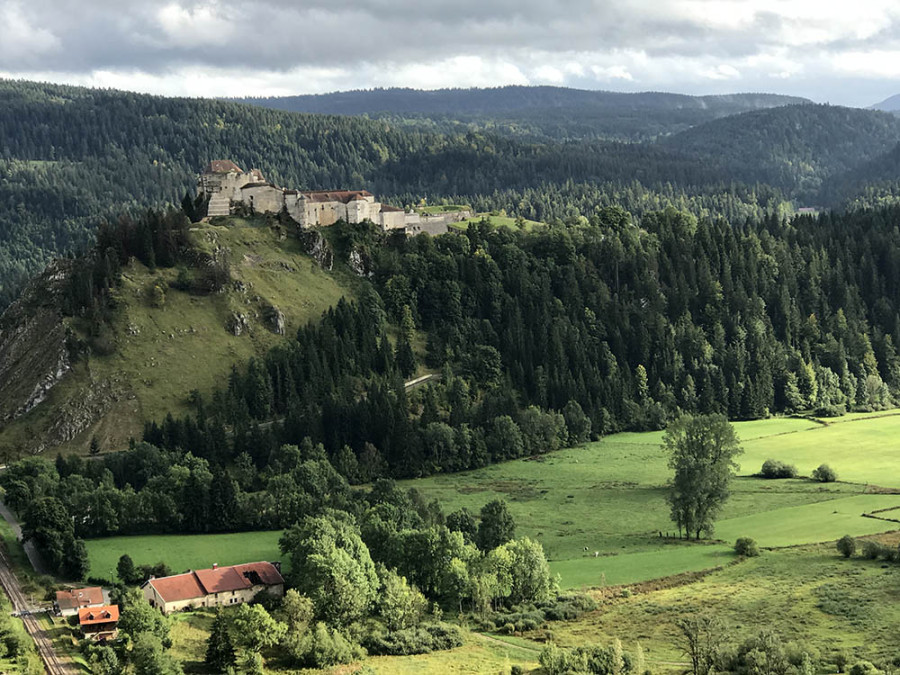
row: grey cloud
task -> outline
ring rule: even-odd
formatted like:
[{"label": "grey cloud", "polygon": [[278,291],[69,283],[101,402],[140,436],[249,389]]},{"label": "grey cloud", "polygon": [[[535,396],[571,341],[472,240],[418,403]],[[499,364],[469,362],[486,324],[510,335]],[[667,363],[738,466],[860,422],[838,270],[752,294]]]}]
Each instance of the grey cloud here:
[{"label": "grey cloud", "polygon": [[[288,74],[299,69],[334,69],[338,74],[322,80],[343,88],[403,84],[390,78],[393,71],[417,64],[434,64],[455,56],[474,56],[507,64],[529,77],[542,65],[554,66],[584,59],[585,73],[562,70],[565,84],[590,88],[613,85],[621,89],[674,88],[693,93],[756,89],[810,95],[813,90],[822,92],[817,98],[828,100],[830,94],[821,83],[835,74],[824,65],[832,55],[851,50],[900,49],[900,16],[872,36],[844,38],[818,13],[805,18],[775,11],[757,11],[748,22],[729,29],[684,6],[685,0],[304,0],[293,3],[274,0],[139,0],[129,3],[118,0],[0,0],[0,11],[13,8],[22,34],[21,21],[41,38],[40,48],[29,49],[26,37],[13,41],[17,48],[3,50],[4,28],[0,20],[0,72],[89,74],[96,71],[136,72],[164,78],[191,66],[208,73],[223,69],[249,75]],[[203,22],[169,31],[159,17],[164,10],[177,19],[180,8],[193,18],[207,16],[218,25],[213,29]],[[824,38],[813,45],[795,46],[793,34],[822,25]],[[890,93],[895,85],[879,80],[858,89],[860,99],[883,89]],[[739,79],[709,79],[723,66],[739,74]],[[618,69],[635,79],[592,75],[594,64],[600,73]],[[800,74],[801,80],[777,78],[781,69]],[[311,91],[301,80],[295,91]],[[754,0],[733,0],[743,8]],[[743,67],[755,59],[764,65]],[[855,19],[850,7],[847,21]]]},{"label": "grey cloud", "polygon": [[[758,35],[713,33],[703,25],[660,10],[644,11],[630,3],[590,0],[559,2],[527,0],[461,0],[457,2],[418,2],[414,0],[310,0],[298,6],[262,0],[216,3],[180,3],[187,10],[211,9],[227,19],[235,34],[226,46],[205,41],[173,40],[160,23],[156,14],[171,2],[112,3],[104,0],[78,5],[61,0],[38,0],[18,5],[31,24],[48,30],[58,39],[60,48],[34,56],[38,60],[28,66],[51,70],[134,68],[155,72],[186,64],[213,66],[227,65],[234,55],[244,67],[286,70],[296,66],[348,66],[358,62],[403,62],[465,54],[496,54],[523,48],[548,52],[638,49],[654,56],[711,53],[739,56],[753,52]],[[0,61],[0,68],[9,70],[22,65],[9,58]]]}]

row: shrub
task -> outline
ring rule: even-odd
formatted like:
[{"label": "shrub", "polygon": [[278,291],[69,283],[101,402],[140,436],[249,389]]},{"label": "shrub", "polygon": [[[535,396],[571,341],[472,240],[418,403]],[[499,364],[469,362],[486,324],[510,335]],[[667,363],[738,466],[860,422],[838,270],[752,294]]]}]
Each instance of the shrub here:
[{"label": "shrub", "polygon": [[837,481],[837,474],[833,469],[826,464],[822,464],[812,472],[812,478],[817,481],[825,483]]},{"label": "shrub", "polygon": [[827,418],[844,416],[846,413],[846,407],[842,404],[835,404],[833,405],[823,406],[816,408],[815,413],[816,417],[822,417]]},{"label": "shrub", "polygon": [[839,674],[840,673],[844,673],[848,662],[848,657],[844,652],[839,652],[835,654],[835,655],[833,660]]},{"label": "shrub", "polygon": [[848,535],[844,535],[837,543],[837,549],[845,558],[849,558],[855,554],[857,548],[855,539]]},{"label": "shrub", "polygon": [[364,655],[364,651],[339,630],[328,628],[325,624],[320,622],[315,627],[310,635],[306,659],[307,664],[318,668],[322,668],[351,662]]},{"label": "shrub", "polygon": [[511,666],[510,675],[525,675],[525,670],[523,666],[517,664]]},{"label": "shrub", "polygon": [[882,547],[879,543],[872,541],[864,541],[862,547],[862,556],[869,560],[877,560],[881,554]]},{"label": "shrub", "polygon": [[853,665],[849,671],[849,675],[874,675],[881,672],[871,663],[867,661],[860,661]]},{"label": "shrub", "polygon": [[760,551],[758,546],[754,539],[747,537],[741,537],[736,540],[734,547],[735,552],[740,556],[749,557],[755,557],[760,555]]},{"label": "shrub", "polygon": [[441,622],[442,623],[425,624],[415,627],[390,632],[378,631],[372,633],[366,638],[365,643],[369,653],[373,655],[410,655],[427,653],[455,648],[463,644],[462,632],[458,626]]},{"label": "shrub", "polygon": [[796,478],[799,474],[797,468],[793,465],[787,464],[777,460],[769,459],[763,463],[760,473],[761,478],[773,479]]}]

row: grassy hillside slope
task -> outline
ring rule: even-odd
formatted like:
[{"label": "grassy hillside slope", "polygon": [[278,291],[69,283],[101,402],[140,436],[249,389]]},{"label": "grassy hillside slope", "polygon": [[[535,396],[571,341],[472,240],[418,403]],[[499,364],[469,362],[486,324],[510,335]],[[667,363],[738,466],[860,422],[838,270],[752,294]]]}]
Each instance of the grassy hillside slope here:
[{"label": "grassy hillside slope", "polygon": [[[118,309],[109,335],[105,338],[108,354],[84,357],[39,406],[0,432],[0,445],[19,449],[57,424],[58,412],[84,399],[87,390],[104,392],[91,398],[103,409],[101,422],[77,434],[63,449],[86,450],[92,435],[97,435],[103,449],[120,447],[131,435],[139,436],[144,421],[161,419],[169,412],[177,415],[188,410],[191,390],[206,394],[225,382],[233,364],[240,364],[295,334],[298,327],[320,316],[322,312],[352,290],[353,274],[338,269],[327,273],[302,251],[298,240],[262,218],[247,220],[232,218],[195,226],[191,234],[200,249],[227,248],[233,282],[222,294],[195,295],[173,288],[180,271],[175,269],[150,270],[136,262],[123,271],[123,282],[116,294]],[[285,335],[276,335],[266,319],[267,308],[276,306],[284,315]],[[246,316],[250,328],[237,337],[225,328],[234,314]],[[165,302],[158,308],[149,297],[154,285],[165,290]],[[89,339],[79,319],[67,319],[71,331],[85,339]]]}]

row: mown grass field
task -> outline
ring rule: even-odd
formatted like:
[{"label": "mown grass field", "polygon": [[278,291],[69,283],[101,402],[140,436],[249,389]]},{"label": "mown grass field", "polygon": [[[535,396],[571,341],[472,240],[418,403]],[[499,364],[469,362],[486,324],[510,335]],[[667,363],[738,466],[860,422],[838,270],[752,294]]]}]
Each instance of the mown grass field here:
[{"label": "mown grass field", "polygon": [[[865,512],[900,506],[900,494],[867,494],[863,473],[875,477],[879,485],[891,485],[899,472],[882,469],[888,463],[900,464],[900,450],[885,439],[900,436],[900,415],[871,414],[823,425],[811,420],[783,418],[735,424],[746,452],[741,459],[742,473],[753,474],[768,456],[797,464],[803,472],[828,460],[841,476],[860,476],[860,483],[821,484],[805,479],[771,481],[745,476],[735,479],[733,493],[716,527],[720,543],[688,543],[659,535],[673,534],[665,496],[665,482],[669,474],[659,432],[618,434],[582,447],[566,449],[534,460],[519,460],[464,473],[436,476],[404,483],[442,502],[446,513],[464,507],[474,511],[497,496],[507,500],[518,524],[518,533],[540,540],[564,588],[626,584],[725,565],[734,559],[730,546],[740,535],[754,537],[763,547],[782,547],[834,540],[847,533],[858,536],[899,529],[900,524],[862,517]],[[257,560],[279,560],[278,532],[214,535],[177,535],[110,538],[88,542],[93,574],[112,578],[119,555],[128,552],[138,564],[165,562],[175,571]],[[848,446],[850,434],[856,432],[857,441]]]},{"label": "mown grass field", "polygon": [[510,229],[522,229],[526,231],[530,231],[537,227],[542,227],[545,225],[537,221],[528,220],[524,220],[524,225],[520,225],[516,218],[502,215],[495,215],[488,213],[481,213],[472,218],[455,223],[449,226],[455,229],[464,230],[471,224],[477,224],[481,222],[482,218],[486,218],[491,226],[496,227],[504,227]]},{"label": "mown grass field", "polygon": [[276,561],[282,558],[277,544],[282,531],[255,532],[201,535],[169,535],[123,536],[87,541],[92,576],[115,580],[117,563],[120,555],[128,553],[137,565],[165,562],[175,574],[191,569],[210,568],[215,562],[222,566],[258,561]]}]

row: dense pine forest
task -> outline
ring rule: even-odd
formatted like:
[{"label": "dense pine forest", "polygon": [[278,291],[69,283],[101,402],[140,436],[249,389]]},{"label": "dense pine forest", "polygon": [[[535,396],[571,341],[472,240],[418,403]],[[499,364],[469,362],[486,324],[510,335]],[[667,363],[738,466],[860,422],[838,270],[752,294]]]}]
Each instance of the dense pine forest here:
[{"label": "dense pine forest", "polygon": [[[209,159],[227,157],[246,167],[258,167],[274,182],[296,188],[367,188],[392,203],[408,206],[422,199],[464,201],[483,211],[505,209],[509,214],[542,221],[589,219],[604,207],[619,204],[637,218],[671,204],[699,216],[719,213],[730,219],[760,218],[767,213],[787,214],[797,206],[881,202],[892,199],[896,181],[889,161],[872,164],[876,155],[890,152],[900,139],[900,121],[888,114],[824,106],[796,105],[742,114],[715,121],[687,116],[681,126],[699,125],[658,142],[629,143],[606,138],[632,138],[629,118],[582,112],[574,124],[586,128],[566,134],[507,134],[503,120],[471,126],[412,122],[398,113],[387,119],[300,114],[223,101],[166,98],[120,92],[5,80],[0,90],[0,308],[13,300],[24,282],[55,257],[78,253],[91,244],[98,222],[179,201],[194,185],[194,176]],[[681,109],[697,111],[695,99],[667,100],[665,95],[646,95],[632,112],[640,117],[650,109],[676,120]],[[714,98],[702,101],[715,116],[783,102],[750,96],[746,101]],[[863,186],[855,178],[854,168],[863,162],[870,178]],[[513,101],[524,94],[512,90]]]}]

